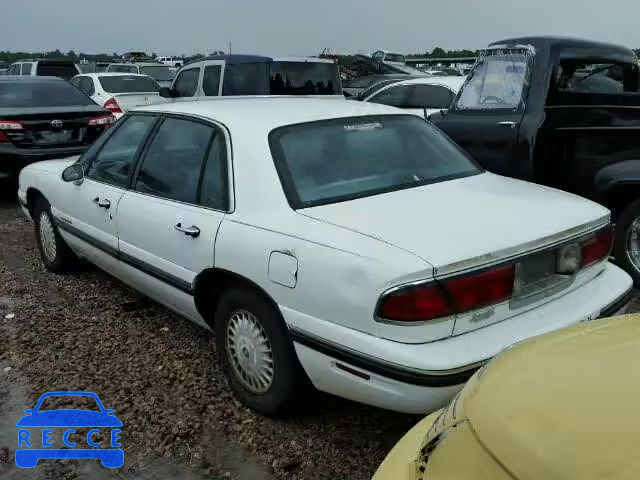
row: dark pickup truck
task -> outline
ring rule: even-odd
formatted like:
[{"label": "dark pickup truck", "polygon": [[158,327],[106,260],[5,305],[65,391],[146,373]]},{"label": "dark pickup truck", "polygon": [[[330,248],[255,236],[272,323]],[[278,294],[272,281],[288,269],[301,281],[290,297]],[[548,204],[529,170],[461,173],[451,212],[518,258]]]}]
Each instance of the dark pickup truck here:
[{"label": "dark pickup truck", "polygon": [[599,202],[611,210],[616,224],[614,254],[617,263],[632,275],[636,284],[640,284],[640,104],[638,60],[632,50],[615,45],[568,38],[530,37],[505,40],[493,43],[481,53],[465,84],[448,110],[432,116],[431,120],[488,171],[546,185],[571,192]]}]

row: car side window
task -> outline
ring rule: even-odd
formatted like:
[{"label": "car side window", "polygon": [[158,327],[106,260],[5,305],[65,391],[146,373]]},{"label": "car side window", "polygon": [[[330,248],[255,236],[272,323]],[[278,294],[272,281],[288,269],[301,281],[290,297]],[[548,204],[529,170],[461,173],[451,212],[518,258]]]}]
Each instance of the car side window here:
[{"label": "car side window", "polygon": [[227,211],[229,206],[227,158],[227,148],[224,134],[220,130],[216,130],[214,134],[215,135],[207,158],[203,176],[200,197],[200,205],[222,211]]},{"label": "car side window", "polygon": [[174,83],[174,89],[177,97],[191,97],[195,95],[197,88],[200,69],[197,68],[181,71]]},{"label": "car side window", "polygon": [[23,63],[22,66],[22,75],[31,75],[32,67],[33,64],[31,63]]},{"label": "car side window", "polygon": [[454,97],[452,91],[445,87],[434,85],[415,85],[409,96],[407,103],[409,108],[448,108],[451,104]]},{"label": "car side window", "polygon": [[386,89],[381,91],[372,97],[369,102],[377,103],[406,109],[408,97],[411,91],[412,85],[398,85],[400,86],[393,85]]},{"label": "car side window", "polygon": [[77,88],[80,89],[80,85],[81,77],[74,77],[71,81],[70,79],[70,83]]},{"label": "car side window", "polygon": [[93,80],[91,78],[87,77],[80,77],[79,85],[79,89],[84,93],[89,96],[93,95],[94,91],[95,93],[95,88],[93,84]]},{"label": "car side window", "polygon": [[205,95],[208,96],[218,96],[220,83],[221,69],[221,65],[210,65],[205,67],[204,71],[202,88]]},{"label": "car side window", "polygon": [[87,178],[121,187],[127,187],[138,155],[149,132],[157,117],[145,115],[132,115],[124,120],[123,124],[119,125],[115,131],[97,154],[89,166],[86,174]]},{"label": "car side window", "polygon": [[143,159],[135,184],[134,189],[142,193],[146,193],[173,200],[194,204],[198,202],[198,187],[204,159],[214,131],[213,127],[201,123],[183,119],[166,118],[157,131]]}]

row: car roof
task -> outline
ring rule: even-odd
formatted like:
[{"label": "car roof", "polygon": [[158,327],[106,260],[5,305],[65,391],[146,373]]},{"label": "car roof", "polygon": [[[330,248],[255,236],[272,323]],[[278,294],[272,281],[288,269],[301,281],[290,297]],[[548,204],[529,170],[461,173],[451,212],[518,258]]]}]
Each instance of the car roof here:
[{"label": "car roof", "polygon": [[343,98],[327,97],[323,98],[295,96],[252,96],[250,97],[220,97],[194,101],[152,105],[135,109],[137,111],[184,114],[192,115],[211,119],[219,122],[230,128],[241,128],[251,123],[255,126],[268,131],[282,126],[343,117],[402,113],[396,108],[378,104],[349,101]]},{"label": "car roof", "polygon": [[14,75],[4,75],[0,77],[0,82],[11,81],[34,82],[49,82],[53,81],[60,82],[68,82],[60,77],[50,76],[46,76]]},{"label": "car roof", "polygon": [[572,37],[552,36],[530,36],[528,37],[518,37],[492,42],[488,47],[494,47],[502,45],[530,45],[537,49],[552,48],[578,48],[582,49],[607,50],[615,51],[620,55],[635,59],[635,55],[631,49],[623,46],[597,41]]},{"label": "car roof", "polygon": [[437,85],[441,85],[451,88],[449,89],[459,90],[466,79],[465,76],[428,76],[424,77],[421,77],[404,80],[401,79],[392,84],[397,85],[398,83],[405,84],[416,84]]},{"label": "car roof", "polygon": [[192,61],[186,65],[191,65],[205,61],[225,61],[226,64],[261,63],[271,63],[275,61],[306,62],[323,63],[336,63],[330,59],[324,59],[316,57],[271,57],[258,55],[236,54],[231,55],[214,55]]},{"label": "car roof", "polygon": [[117,76],[131,77],[133,76],[151,78],[146,75],[136,73],[116,72],[93,72],[89,73],[83,73],[76,76],[83,76],[95,78],[100,77],[119,77]]}]

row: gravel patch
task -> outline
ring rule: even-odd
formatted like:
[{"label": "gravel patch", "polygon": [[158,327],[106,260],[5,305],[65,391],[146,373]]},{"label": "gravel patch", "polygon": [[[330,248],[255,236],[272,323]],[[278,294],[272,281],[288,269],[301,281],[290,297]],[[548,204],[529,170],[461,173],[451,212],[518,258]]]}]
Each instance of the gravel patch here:
[{"label": "gravel patch", "polygon": [[[132,479],[178,478],[183,479],[369,479],[390,448],[420,417],[384,411],[318,393],[310,394],[306,410],[297,419],[275,420],[255,415],[233,398],[219,369],[212,335],[90,266],[73,274],[55,275],[43,270],[35,246],[32,223],[26,221],[14,202],[4,201],[0,206],[0,478],[87,479],[115,478]],[[123,468],[109,471],[93,461],[41,461],[36,469],[22,470],[14,466],[17,431],[15,424],[26,408],[31,408],[42,393],[54,390],[84,390],[96,392],[107,408],[113,408],[123,424],[121,441],[126,454]]]}]

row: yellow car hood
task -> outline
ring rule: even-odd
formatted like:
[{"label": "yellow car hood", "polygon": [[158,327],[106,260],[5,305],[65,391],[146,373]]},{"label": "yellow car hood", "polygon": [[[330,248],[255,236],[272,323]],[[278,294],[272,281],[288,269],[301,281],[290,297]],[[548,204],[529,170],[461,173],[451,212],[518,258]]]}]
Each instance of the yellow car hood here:
[{"label": "yellow car hood", "polygon": [[592,322],[536,338],[503,353],[479,376],[477,384],[467,395],[465,403],[466,414],[479,440],[517,480],[620,479],[640,479],[640,316],[630,315]]}]

